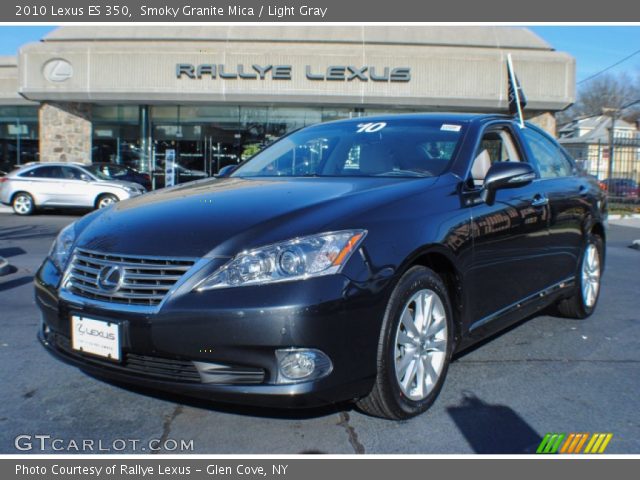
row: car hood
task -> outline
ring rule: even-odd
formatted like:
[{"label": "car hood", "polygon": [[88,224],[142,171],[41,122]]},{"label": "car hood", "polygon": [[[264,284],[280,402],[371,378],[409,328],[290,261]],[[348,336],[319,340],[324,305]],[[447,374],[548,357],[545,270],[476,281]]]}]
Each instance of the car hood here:
[{"label": "car hood", "polygon": [[207,179],[156,191],[116,204],[112,207],[88,216],[78,223],[78,246],[96,251],[137,255],[151,255],[176,257],[231,256],[243,250],[303,235],[348,228],[368,228],[363,213],[415,193],[422,192],[435,182],[436,178],[333,178],[244,179],[240,178]]}]

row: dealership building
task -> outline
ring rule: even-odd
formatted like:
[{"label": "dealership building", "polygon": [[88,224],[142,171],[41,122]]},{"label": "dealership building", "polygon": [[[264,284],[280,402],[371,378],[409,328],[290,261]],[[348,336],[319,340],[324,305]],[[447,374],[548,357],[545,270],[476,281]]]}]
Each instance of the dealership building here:
[{"label": "dealership building", "polygon": [[39,42],[24,45],[16,57],[0,57],[0,171],[31,161],[117,162],[148,172],[163,166],[166,150],[173,150],[180,165],[212,174],[225,165],[238,162],[271,141],[298,127],[324,121],[389,112],[444,111],[505,112],[507,105],[506,55],[511,52],[517,74],[528,98],[527,117],[553,133],[555,127],[553,113],[569,106],[575,98],[575,61],[525,28],[472,26],[318,26],[268,25],[254,26],[69,26],[56,29]]}]

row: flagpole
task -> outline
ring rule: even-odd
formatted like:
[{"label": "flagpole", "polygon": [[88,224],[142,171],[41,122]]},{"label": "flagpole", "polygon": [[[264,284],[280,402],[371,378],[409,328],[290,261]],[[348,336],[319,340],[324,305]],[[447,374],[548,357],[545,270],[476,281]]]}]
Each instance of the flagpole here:
[{"label": "flagpole", "polygon": [[514,71],[511,54],[509,53],[507,56],[507,60],[508,72],[510,79],[511,84],[513,87],[519,120],[520,128],[525,128],[524,120],[520,102],[520,96],[517,82]]}]

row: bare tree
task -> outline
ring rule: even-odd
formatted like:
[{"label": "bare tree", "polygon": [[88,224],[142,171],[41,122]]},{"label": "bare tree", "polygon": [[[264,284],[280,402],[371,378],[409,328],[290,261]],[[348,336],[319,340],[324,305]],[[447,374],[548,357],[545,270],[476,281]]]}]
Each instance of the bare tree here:
[{"label": "bare tree", "polygon": [[[602,114],[603,109],[618,109],[632,102],[640,99],[640,73],[634,78],[628,73],[615,74],[603,74],[586,83],[579,88],[576,102],[569,108],[558,114],[557,119],[560,124],[566,123],[576,118]],[[622,112],[622,117],[633,122],[640,117],[640,107],[632,107]]]}]

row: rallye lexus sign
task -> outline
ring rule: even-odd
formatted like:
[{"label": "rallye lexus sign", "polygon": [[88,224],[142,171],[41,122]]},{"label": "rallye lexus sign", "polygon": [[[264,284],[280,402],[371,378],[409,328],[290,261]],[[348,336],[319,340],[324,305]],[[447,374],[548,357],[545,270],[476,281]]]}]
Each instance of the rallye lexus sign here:
[{"label": "rallye lexus sign", "polygon": [[[294,71],[292,65],[261,65],[257,64],[247,65],[240,64],[232,67],[221,64],[201,64],[197,65],[185,63],[178,63],[175,70],[177,79],[201,79],[205,78],[226,80],[231,79],[260,80],[270,79],[275,80],[292,80]],[[359,81],[366,82],[370,80],[376,82],[409,82],[411,78],[411,67],[387,67],[379,68],[371,66],[337,65],[329,66],[323,69],[315,69],[311,66],[307,65],[304,72],[305,78],[314,81]]]}]

